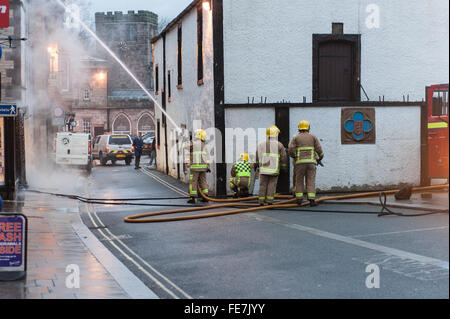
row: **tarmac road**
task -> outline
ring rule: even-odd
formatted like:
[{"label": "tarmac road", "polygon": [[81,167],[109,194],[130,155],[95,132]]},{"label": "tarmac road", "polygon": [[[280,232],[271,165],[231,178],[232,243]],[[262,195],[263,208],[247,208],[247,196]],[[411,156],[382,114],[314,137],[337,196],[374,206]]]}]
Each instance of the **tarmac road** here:
[{"label": "tarmac road", "polygon": [[[310,211],[272,210],[196,220],[164,223],[130,224],[124,222],[123,218],[129,215],[173,208],[105,205],[87,205],[81,219],[110,251],[153,291],[161,298],[284,298],[449,298],[449,224],[448,213],[419,217],[378,216],[360,212],[379,212],[379,207],[367,205],[322,204]],[[144,170],[135,170],[133,166],[118,165],[95,166],[89,178],[87,193],[92,197],[112,198],[143,197],[180,197],[180,192],[164,185],[158,179],[164,180],[182,191],[188,190],[186,185],[153,170],[146,174]],[[170,204],[187,205],[185,198],[151,202],[164,205]],[[320,210],[343,210],[355,213],[333,213]],[[367,288],[378,283],[380,288]],[[395,209],[402,212],[412,212],[407,210]]]}]

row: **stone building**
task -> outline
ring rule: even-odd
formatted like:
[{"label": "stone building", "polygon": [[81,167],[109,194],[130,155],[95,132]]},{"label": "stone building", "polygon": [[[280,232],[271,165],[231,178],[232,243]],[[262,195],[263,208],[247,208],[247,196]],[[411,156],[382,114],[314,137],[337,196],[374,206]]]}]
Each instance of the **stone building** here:
[{"label": "stone building", "polygon": [[[149,90],[153,90],[152,71],[152,53],[151,38],[157,34],[158,16],[150,11],[128,11],[127,15],[120,12],[95,13],[96,33],[105,43],[124,63],[143,85]],[[154,108],[153,101],[144,93],[136,82],[131,79],[129,75],[103,48],[99,47],[96,55],[109,62],[109,75],[107,81],[107,114],[105,130],[114,133],[126,133],[134,135],[154,131]]]}]

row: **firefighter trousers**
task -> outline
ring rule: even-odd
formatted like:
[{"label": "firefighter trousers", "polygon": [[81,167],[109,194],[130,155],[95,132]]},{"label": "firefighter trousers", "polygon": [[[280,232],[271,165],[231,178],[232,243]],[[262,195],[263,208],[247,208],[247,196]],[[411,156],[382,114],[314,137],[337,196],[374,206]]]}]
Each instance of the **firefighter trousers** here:
[{"label": "firefighter trousers", "polygon": [[249,190],[250,184],[250,178],[248,177],[233,177],[229,179],[230,183],[230,187],[232,191],[233,191],[235,195],[239,193],[239,195],[247,195]]},{"label": "firefighter trousers", "polygon": [[306,190],[308,199],[315,199],[316,195],[315,185],[316,169],[316,163],[303,163],[301,164],[296,164],[294,169],[295,183],[295,192],[296,198],[301,199],[303,198],[303,194],[305,189],[305,181],[306,183]]},{"label": "firefighter trousers", "polygon": [[261,174],[260,177],[259,194],[258,201],[260,204],[265,202],[270,203],[272,203],[274,199],[278,179],[278,175],[269,175]]},{"label": "firefighter trousers", "polygon": [[200,188],[204,194],[208,194],[208,187],[206,179],[206,172],[204,171],[190,171],[189,188],[189,192],[191,197],[197,197],[198,193],[197,188]]}]

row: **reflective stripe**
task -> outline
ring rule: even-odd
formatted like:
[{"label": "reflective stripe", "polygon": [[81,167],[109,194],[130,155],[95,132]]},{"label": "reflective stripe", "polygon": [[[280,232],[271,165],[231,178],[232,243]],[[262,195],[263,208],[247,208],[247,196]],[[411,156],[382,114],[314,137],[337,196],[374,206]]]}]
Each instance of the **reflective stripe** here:
[{"label": "reflective stripe", "polygon": [[[279,168],[280,154],[276,153],[264,153],[262,156],[262,160],[263,166],[266,162],[265,158],[270,157],[275,157],[276,159],[275,168],[270,168],[262,166],[261,165],[260,172],[261,173],[271,173],[278,174],[279,172]],[[269,158],[269,160],[269,166],[271,163]]]},{"label": "reflective stripe", "polygon": [[209,190],[208,192],[208,189],[203,189],[202,191],[204,194],[208,194]]},{"label": "reflective stripe", "polygon": [[193,164],[195,165],[191,165],[190,168],[194,169],[201,168],[199,169],[206,168],[207,168],[207,164]]},{"label": "reflective stripe", "polygon": [[303,193],[296,193],[295,196],[296,194],[296,198],[303,198]]},{"label": "reflective stripe", "polygon": [[[296,158],[296,164],[303,163],[316,163],[315,154],[316,154],[315,149],[314,147],[297,147]],[[308,158],[306,158],[300,159],[300,155],[301,151],[310,151],[311,153],[310,157]]]},{"label": "reflective stripe", "polygon": [[315,198],[316,196],[316,194],[314,193],[308,193],[307,196],[308,194],[308,198]]},{"label": "reflective stripe", "polygon": [[269,200],[273,200],[275,198],[272,196],[267,196],[268,201]]},{"label": "reflective stripe", "polygon": [[438,128],[446,128],[448,127],[448,123],[444,122],[428,122],[428,127],[429,129]]}]

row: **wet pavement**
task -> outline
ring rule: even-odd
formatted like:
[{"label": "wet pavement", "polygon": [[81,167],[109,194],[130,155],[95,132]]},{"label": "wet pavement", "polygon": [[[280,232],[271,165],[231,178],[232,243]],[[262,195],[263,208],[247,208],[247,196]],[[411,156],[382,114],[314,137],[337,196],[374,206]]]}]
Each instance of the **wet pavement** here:
[{"label": "wet pavement", "polygon": [[[23,212],[29,219],[28,268],[26,279],[14,282],[0,282],[0,298],[62,298],[66,299],[85,298],[105,299],[116,298],[161,298],[165,299],[208,298],[282,298],[286,299],[333,298],[449,298],[449,228],[448,212],[419,217],[377,216],[380,210],[377,198],[325,203],[313,208],[268,210],[220,217],[169,223],[129,224],[123,221],[125,216],[186,206],[186,199],[176,199],[186,196],[187,185],[145,166],[145,157],[142,170],[120,164],[94,167],[91,176],[75,175],[62,180],[49,178],[41,190],[100,198],[169,198],[150,201],[137,201],[139,205],[87,204],[71,199],[22,191],[16,201],[5,202],[4,211]],[[387,203],[395,206],[394,211],[409,214],[421,212],[416,208],[433,209],[448,209],[448,193],[433,194],[431,198],[414,194],[409,201],[396,201],[388,195]],[[80,287],[71,288],[66,284],[73,264],[79,268]],[[368,288],[367,279],[374,264],[379,270],[380,288]],[[138,206],[147,203],[155,206]]]},{"label": "wet pavement", "polygon": [[[0,298],[44,299],[107,298],[128,298],[128,296],[100,263],[90,252],[73,229],[73,224],[79,222],[78,203],[72,200],[46,195],[21,192],[16,201],[5,202],[3,212],[21,212],[28,217],[28,251],[27,274],[25,279],[17,281],[5,282],[0,282]],[[79,289],[72,284],[66,285],[67,278],[74,273],[74,265],[79,269]]]},{"label": "wet pavement", "polygon": [[[376,204],[378,197],[370,200],[323,204],[315,208],[272,210],[188,221],[144,224],[127,224],[122,220],[126,216],[175,208],[186,205],[186,199],[173,199],[153,201],[154,207],[102,205],[94,205],[81,217],[88,227],[93,227],[93,222],[103,227],[102,232],[94,230],[94,234],[138,277],[161,298],[353,298],[448,298],[449,281],[448,262],[448,212],[419,217],[377,216],[381,209]],[[121,198],[128,197],[176,197],[186,194],[187,185],[152,169],[137,170],[121,165],[107,166],[94,169],[88,192],[91,197]],[[397,202],[394,211],[411,214],[419,212],[408,208],[407,204],[418,206],[427,204],[427,208],[448,209],[448,193],[435,195],[430,200],[415,196],[408,202]],[[374,264],[379,267],[381,286],[378,290],[366,287],[367,267]],[[104,239],[105,235],[116,238],[115,245]],[[388,197],[388,204],[394,204],[392,197]]]}]

